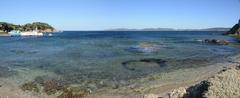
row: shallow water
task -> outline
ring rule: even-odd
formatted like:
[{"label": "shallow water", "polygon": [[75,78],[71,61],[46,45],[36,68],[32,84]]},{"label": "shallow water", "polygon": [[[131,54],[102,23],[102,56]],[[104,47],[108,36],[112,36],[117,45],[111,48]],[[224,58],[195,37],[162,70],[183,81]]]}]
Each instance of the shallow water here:
[{"label": "shallow water", "polygon": [[[15,70],[25,68],[32,70],[41,70],[47,72],[53,72],[56,76],[46,75],[37,77],[37,79],[41,78],[46,79],[51,78],[56,79],[67,85],[76,84],[81,84],[85,87],[96,89],[113,85],[109,84],[128,85],[130,84],[129,80],[142,78],[151,74],[156,74],[181,69],[208,66],[215,63],[226,62],[233,56],[239,54],[239,47],[235,47],[234,45],[218,45],[203,43],[199,40],[212,39],[218,39],[232,41],[236,39],[226,36],[219,35],[224,32],[96,32],[87,32],[67,31],[69,32],[54,33],[53,36],[37,37],[0,37],[0,65],[3,69],[5,73],[0,73],[2,77],[9,77],[22,73],[20,72],[12,72]],[[94,84],[94,87],[89,84]]]}]

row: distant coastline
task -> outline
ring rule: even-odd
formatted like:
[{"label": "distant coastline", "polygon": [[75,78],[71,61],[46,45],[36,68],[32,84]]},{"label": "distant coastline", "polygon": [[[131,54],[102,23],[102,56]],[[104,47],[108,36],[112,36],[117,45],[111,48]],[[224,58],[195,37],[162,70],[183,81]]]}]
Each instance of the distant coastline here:
[{"label": "distant coastline", "polygon": [[150,28],[136,29],[123,28],[109,29],[103,30],[106,31],[229,31],[230,29],[231,28],[218,27],[214,27],[216,28],[211,28],[197,29],[181,29],[167,28]]}]

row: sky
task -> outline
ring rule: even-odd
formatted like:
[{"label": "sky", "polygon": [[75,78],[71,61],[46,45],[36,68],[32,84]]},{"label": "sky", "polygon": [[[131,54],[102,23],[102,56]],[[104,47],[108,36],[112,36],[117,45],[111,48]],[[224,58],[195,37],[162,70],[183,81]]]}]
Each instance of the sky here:
[{"label": "sky", "polygon": [[191,29],[196,29],[216,27],[230,27],[236,23],[240,17],[240,0],[1,0],[0,7],[0,21],[8,22],[18,24],[23,24],[35,22],[46,22],[53,26],[59,30],[99,30],[119,28],[133,28],[137,29],[144,28],[160,28]]}]

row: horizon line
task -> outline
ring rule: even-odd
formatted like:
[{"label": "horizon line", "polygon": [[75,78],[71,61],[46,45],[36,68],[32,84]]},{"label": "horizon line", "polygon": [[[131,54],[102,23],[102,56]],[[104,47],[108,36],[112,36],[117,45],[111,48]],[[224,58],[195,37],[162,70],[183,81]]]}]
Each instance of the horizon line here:
[{"label": "horizon line", "polygon": [[[91,29],[93,30],[89,29],[67,29],[63,30],[59,29],[59,31],[198,31],[210,29],[229,29],[232,27],[216,27],[200,28],[193,28],[189,29],[185,28],[187,29],[172,28],[165,28],[157,27],[155,28],[139,28],[141,29],[137,28],[117,28],[101,29]],[[159,30],[161,29],[166,29],[164,30]],[[148,30],[148,29],[152,29],[153,30]]]}]

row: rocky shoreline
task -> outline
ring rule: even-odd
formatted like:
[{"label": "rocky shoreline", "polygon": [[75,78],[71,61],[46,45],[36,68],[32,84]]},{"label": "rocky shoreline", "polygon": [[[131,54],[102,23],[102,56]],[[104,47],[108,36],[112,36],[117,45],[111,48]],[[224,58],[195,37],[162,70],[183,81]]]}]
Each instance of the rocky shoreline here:
[{"label": "rocky shoreline", "polygon": [[[86,98],[90,98],[102,98],[153,98],[238,98],[240,97],[239,90],[240,92],[240,87],[238,87],[239,83],[238,82],[240,79],[240,68],[239,55],[234,57],[233,56],[232,61],[227,62],[200,68],[195,69],[201,71],[202,71],[201,75],[191,79],[194,79],[192,80],[186,80],[175,82],[170,83],[170,82],[151,84],[152,83],[146,84],[144,85],[148,85],[139,89],[135,88],[136,91],[141,92],[138,94],[134,94],[134,91],[129,94],[125,95],[121,95],[121,93],[116,94],[116,92],[112,90],[112,94],[109,94],[103,93],[107,91],[104,91],[101,93],[91,95]],[[197,73],[199,72],[197,72],[189,70],[185,71],[181,70],[182,73],[190,74]],[[183,75],[187,77],[187,75],[181,74]],[[178,71],[174,74],[179,73]],[[168,74],[172,75],[171,73]]]},{"label": "rocky shoreline", "polygon": [[239,94],[240,88],[240,82],[239,84],[240,76],[240,64],[237,62],[234,64],[223,67],[224,68],[215,75],[194,85],[187,87],[180,87],[171,91],[172,92],[166,92],[164,96],[152,97],[147,97],[150,98],[191,98],[239,98],[240,96],[240,92]]}]

